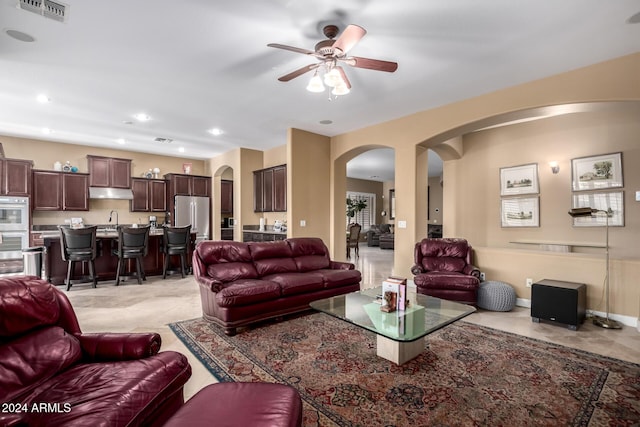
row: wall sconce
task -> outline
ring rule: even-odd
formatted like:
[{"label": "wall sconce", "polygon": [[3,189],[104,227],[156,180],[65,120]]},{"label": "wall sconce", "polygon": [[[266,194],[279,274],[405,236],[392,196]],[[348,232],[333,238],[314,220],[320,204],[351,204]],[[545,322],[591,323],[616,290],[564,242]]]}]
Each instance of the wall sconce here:
[{"label": "wall sconce", "polygon": [[550,162],[549,163],[549,167],[550,165],[553,174],[558,174],[559,172],[559,165],[557,161],[552,161]]}]

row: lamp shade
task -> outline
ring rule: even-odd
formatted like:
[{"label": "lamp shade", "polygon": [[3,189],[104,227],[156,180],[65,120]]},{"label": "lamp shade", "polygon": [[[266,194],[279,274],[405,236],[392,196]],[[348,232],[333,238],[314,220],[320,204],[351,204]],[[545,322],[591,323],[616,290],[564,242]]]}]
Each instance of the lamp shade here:
[{"label": "lamp shade", "polygon": [[306,88],[308,91],[316,93],[323,92],[325,89],[322,80],[318,74],[318,72],[316,71],[310,81]]},{"label": "lamp shade", "polygon": [[569,210],[568,214],[573,217],[580,217],[591,216],[598,211],[588,207],[584,207],[582,208],[574,208],[570,210]]}]

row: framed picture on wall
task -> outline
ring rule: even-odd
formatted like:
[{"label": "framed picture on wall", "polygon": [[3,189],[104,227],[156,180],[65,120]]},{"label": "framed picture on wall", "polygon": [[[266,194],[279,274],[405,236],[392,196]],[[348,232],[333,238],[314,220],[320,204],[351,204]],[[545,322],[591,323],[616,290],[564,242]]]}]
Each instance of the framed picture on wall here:
[{"label": "framed picture on wall", "polygon": [[511,167],[500,168],[500,182],[501,196],[532,194],[539,194],[538,171],[537,163]]},{"label": "framed picture on wall", "polygon": [[581,227],[606,226],[608,216],[609,226],[624,226],[624,191],[612,191],[608,192],[596,192],[573,194],[572,208],[582,208],[586,207],[600,211],[585,217],[573,217],[573,226]]},{"label": "framed picture on wall", "polygon": [[501,227],[540,227],[539,210],[539,196],[533,197],[505,198],[501,200]]},{"label": "framed picture on wall", "polygon": [[572,159],[572,187],[573,191],[593,190],[610,188],[623,187],[622,152]]}]

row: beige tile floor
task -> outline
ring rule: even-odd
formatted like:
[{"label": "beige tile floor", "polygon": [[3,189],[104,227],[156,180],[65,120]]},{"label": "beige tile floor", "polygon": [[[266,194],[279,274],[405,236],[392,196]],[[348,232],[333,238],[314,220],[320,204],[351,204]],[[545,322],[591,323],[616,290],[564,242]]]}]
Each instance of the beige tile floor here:
[{"label": "beige tile floor", "polygon": [[[82,330],[86,332],[116,331],[125,332],[139,332],[154,331],[161,334],[163,341],[162,350],[175,350],[188,356],[194,373],[185,388],[185,397],[189,398],[204,386],[217,381],[174,335],[167,325],[172,322],[200,317],[202,314],[198,287],[192,275],[182,279],[177,275],[165,280],[160,277],[151,277],[142,286],[133,281],[126,282],[117,287],[111,282],[102,282],[95,290],[89,285],[75,285],[67,294],[78,316]],[[628,326],[620,330],[605,330],[594,326],[588,321],[575,332],[565,327],[548,323],[532,323],[528,308],[518,307],[511,312],[505,313],[480,310],[464,319],[471,322],[523,335],[633,362],[640,363],[640,333],[636,328]],[[362,288],[375,287],[392,272],[393,251],[362,247],[358,259],[353,260],[363,276]]]}]

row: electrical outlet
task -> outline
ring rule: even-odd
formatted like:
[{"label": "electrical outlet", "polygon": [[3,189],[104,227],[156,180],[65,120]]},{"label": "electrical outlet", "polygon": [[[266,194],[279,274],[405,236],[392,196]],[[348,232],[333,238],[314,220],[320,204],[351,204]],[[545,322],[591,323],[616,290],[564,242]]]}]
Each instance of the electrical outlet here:
[{"label": "electrical outlet", "polygon": [[485,281],[486,275],[485,277],[485,272],[480,272],[480,279],[481,281]]},{"label": "electrical outlet", "polygon": [[531,288],[533,283],[533,279],[531,278],[526,278],[526,287]]}]

